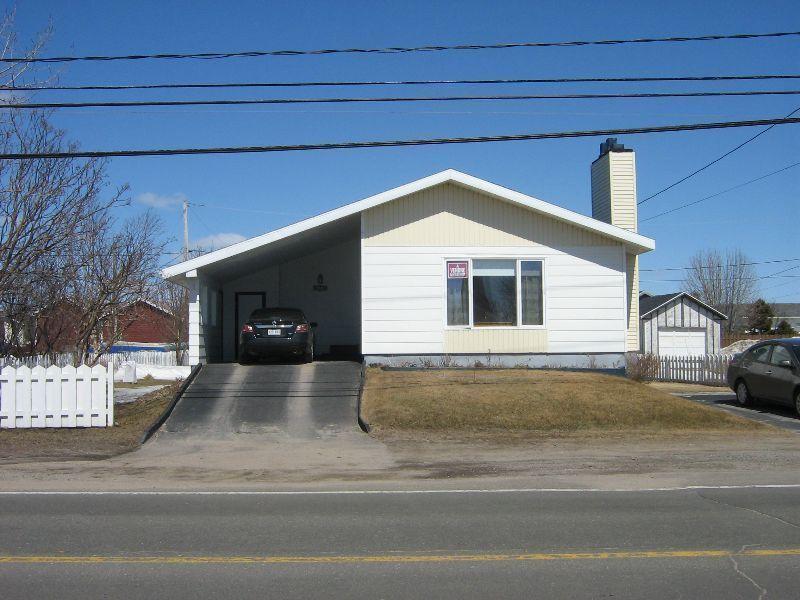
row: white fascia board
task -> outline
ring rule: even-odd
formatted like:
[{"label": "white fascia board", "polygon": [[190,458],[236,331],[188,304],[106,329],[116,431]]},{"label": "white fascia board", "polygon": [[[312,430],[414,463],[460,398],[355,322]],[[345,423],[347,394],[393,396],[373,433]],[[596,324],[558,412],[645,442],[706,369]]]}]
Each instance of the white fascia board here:
[{"label": "white fascia board", "polygon": [[452,182],[483,192],[503,200],[517,204],[625,243],[635,254],[655,249],[654,240],[543,201],[452,169],[449,169],[432,175],[278,229],[163,269],[162,276],[168,279],[226,259],[308,230],[318,227],[391,201],[443,183]]}]

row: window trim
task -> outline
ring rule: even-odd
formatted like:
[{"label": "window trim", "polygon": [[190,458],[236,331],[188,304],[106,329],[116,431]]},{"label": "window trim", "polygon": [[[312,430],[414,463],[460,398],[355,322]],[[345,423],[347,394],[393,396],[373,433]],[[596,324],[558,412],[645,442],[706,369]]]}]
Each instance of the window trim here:
[{"label": "window trim", "polygon": [[[547,329],[547,310],[546,259],[540,256],[498,255],[479,255],[467,257],[463,256],[445,257],[442,262],[443,294],[443,325],[445,330],[543,330]],[[474,326],[473,289],[473,260],[514,260],[515,264],[517,325],[511,326]],[[447,319],[447,262],[468,262],[468,311],[469,323],[465,325],[449,325]],[[521,261],[539,261],[542,266],[542,325],[522,325],[521,282]]]}]

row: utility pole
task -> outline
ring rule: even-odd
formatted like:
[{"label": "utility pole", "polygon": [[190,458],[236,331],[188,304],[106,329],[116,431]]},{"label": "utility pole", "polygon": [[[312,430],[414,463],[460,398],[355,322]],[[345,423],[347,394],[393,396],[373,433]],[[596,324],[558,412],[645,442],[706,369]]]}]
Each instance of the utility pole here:
[{"label": "utility pole", "polygon": [[188,221],[188,207],[189,205],[188,200],[184,199],[183,202],[183,225],[184,233],[183,256],[183,260],[186,261],[189,259],[189,244]]}]

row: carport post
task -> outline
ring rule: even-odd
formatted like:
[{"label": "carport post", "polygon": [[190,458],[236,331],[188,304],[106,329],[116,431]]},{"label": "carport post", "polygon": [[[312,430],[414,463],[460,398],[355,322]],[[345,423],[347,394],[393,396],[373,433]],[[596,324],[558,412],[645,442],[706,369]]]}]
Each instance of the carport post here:
[{"label": "carport post", "polygon": [[197,270],[193,270],[186,273],[187,288],[189,295],[189,300],[188,307],[189,313],[188,317],[189,339],[189,365],[194,366],[203,362],[205,358],[201,332],[202,328],[202,313],[200,287],[200,280]]}]

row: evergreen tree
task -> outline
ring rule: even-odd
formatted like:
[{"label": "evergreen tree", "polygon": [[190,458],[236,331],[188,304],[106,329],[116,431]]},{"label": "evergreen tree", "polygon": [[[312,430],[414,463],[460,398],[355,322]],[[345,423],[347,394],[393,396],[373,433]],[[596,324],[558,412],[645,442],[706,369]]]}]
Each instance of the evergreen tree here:
[{"label": "evergreen tree", "polygon": [[776,333],[788,337],[796,335],[797,331],[784,319],[779,322],[776,329]]},{"label": "evergreen tree", "polygon": [[748,322],[749,328],[755,332],[762,333],[769,332],[772,328],[774,317],[774,312],[771,305],[762,299],[758,298],[750,307],[748,317]]}]

